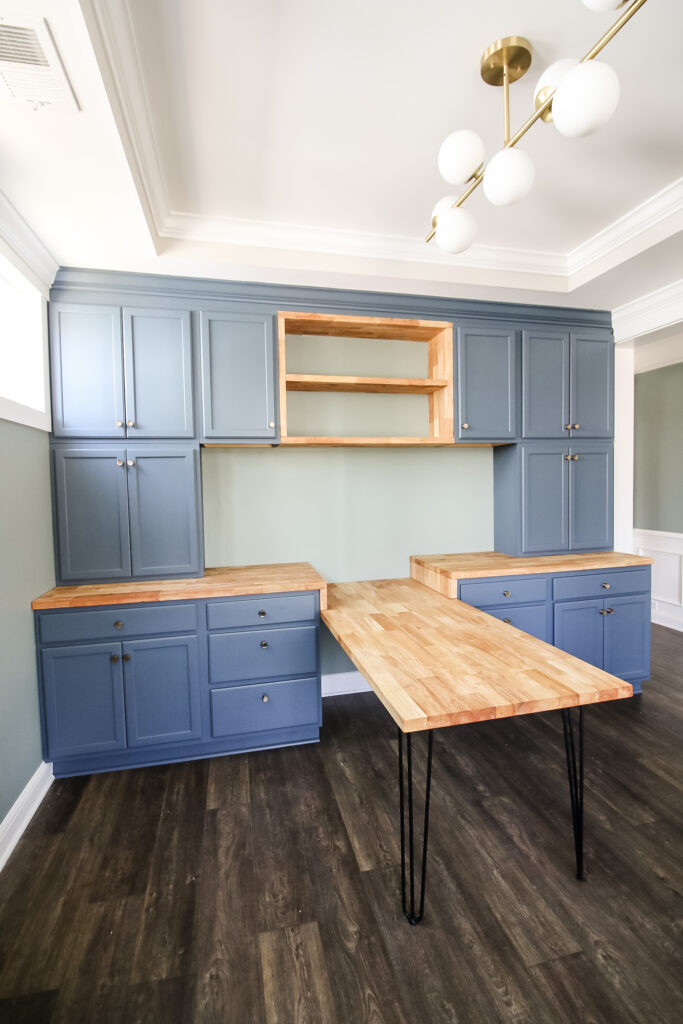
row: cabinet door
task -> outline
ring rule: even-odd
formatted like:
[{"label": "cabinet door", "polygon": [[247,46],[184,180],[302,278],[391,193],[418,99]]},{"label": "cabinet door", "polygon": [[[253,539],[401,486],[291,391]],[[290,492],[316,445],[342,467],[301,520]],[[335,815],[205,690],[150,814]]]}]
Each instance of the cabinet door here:
[{"label": "cabinet door", "polygon": [[572,430],[572,436],[580,438],[611,438],[613,434],[613,374],[614,346],[611,332],[573,332],[571,338],[570,399],[569,421],[579,426]]},{"label": "cabinet door", "polygon": [[248,439],[275,438],[274,389],[274,354],[272,317],[243,314],[203,313],[201,315],[201,347],[203,436],[207,438]]},{"label": "cabinet door", "polygon": [[167,310],[123,309],[126,422],[128,437],[189,438],[194,437],[194,422],[192,388],[192,360],[190,316],[188,312]]},{"label": "cabinet door", "polygon": [[46,754],[49,759],[125,748],[126,742],[121,655],[121,646],[117,643],[72,646],[42,650],[43,690],[47,740]]},{"label": "cabinet door", "polygon": [[58,545],[59,576],[61,581],[124,578],[131,574],[127,485],[124,450],[115,448],[101,449],[74,447],[56,447],[53,451],[55,491],[55,516]]},{"label": "cabinet door", "polygon": [[630,597],[612,598],[604,600],[604,666],[605,670],[629,682],[648,678],[650,674],[650,594]]},{"label": "cabinet door", "polygon": [[569,550],[592,550],[612,547],[613,494],[612,481],[612,446],[582,446],[571,447],[569,487]]},{"label": "cabinet door", "polygon": [[125,436],[121,322],[119,307],[75,305],[53,302],[50,306],[50,327],[53,433],[61,437],[115,438]]},{"label": "cabinet door", "polygon": [[126,454],[129,499],[132,576],[175,576],[201,573],[199,522],[198,452],[193,447],[170,445],[166,447],[127,447]]},{"label": "cabinet door", "polygon": [[522,437],[527,438],[568,438],[569,406],[570,337],[568,332],[525,330],[522,335]]},{"label": "cabinet door", "polygon": [[568,499],[568,448],[562,445],[550,446],[537,447],[524,446],[522,453],[522,554],[567,550],[569,542]]},{"label": "cabinet door", "polygon": [[605,617],[602,613],[604,602],[600,600],[588,600],[554,604],[554,645],[582,660],[601,668],[603,667],[603,621]]},{"label": "cabinet door", "polygon": [[124,676],[128,745],[132,747],[184,741],[201,738],[201,728],[199,681],[198,644],[196,636],[179,636],[127,642],[123,644]]},{"label": "cabinet door", "polygon": [[457,437],[462,440],[491,439],[514,439],[517,433],[517,366],[518,332],[492,327],[479,326],[469,328],[459,327],[457,334],[457,360],[458,406]]}]

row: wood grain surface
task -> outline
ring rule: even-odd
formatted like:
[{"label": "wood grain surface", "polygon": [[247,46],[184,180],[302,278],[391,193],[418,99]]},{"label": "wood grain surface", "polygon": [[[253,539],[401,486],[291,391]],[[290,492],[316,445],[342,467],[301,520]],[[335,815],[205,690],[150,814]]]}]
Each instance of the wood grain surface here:
[{"label": "wood grain surface", "polygon": [[390,580],[329,585],[327,610],[321,615],[324,622],[404,733],[588,704],[632,696],[631,685],[501,621],[462,602],[448,600],[412,580]]},{"label": "wood grain surface", "polygon": [[497,552],[489,552],[419,555],[410,556],[410,577],[449,598],[457,598],[459,582],[464,579],[601,569],[648,565],[654,563],[652,558],[638,555],[611,551],[607,552],[564,554],[544,556],[516,557]]},{"label": "wood grain surface", "polygon": [[152,581],[134,581],[117,583],[56,587],[34,600],[31,607],[35,610],[46,609],[185,600],[257,594],[319,590],[321,610],[326,606],[326,582],[308,562],[209,568],[201,578]]}]

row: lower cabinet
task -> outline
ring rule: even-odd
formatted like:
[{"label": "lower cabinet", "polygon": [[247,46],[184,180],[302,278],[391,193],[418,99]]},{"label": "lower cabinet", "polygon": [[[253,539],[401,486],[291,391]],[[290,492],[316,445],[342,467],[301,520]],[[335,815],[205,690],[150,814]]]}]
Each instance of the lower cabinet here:
[{"label": "lower cabinet", "polygon": [[464,581],[459,588],[459,598],[494,616],[632,684],[638,693],[650,673],[650,567],[609,570],[549,574]]},{"label": "lower cabinet", "polygon": [[35,612],[44,755],[52,763],[56,777],[217,755],[244,750],[317,741],[322,720],[318,642],[319,600],[317,592],[119,606]]}]

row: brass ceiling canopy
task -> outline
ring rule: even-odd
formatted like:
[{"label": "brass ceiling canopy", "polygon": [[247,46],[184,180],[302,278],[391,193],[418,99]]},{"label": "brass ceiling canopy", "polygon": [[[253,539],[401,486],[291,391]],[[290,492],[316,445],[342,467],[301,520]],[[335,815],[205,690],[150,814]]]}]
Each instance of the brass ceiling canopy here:
[{"label": "brass ceiling canopy", "polygon": [[519,80],[525,75],[531,65],[532,55],[531,43],[522,36],[510,36],[497,41],[490,45],[484,52],[480,61],[481,78],[489,85],[500,87],[505,84],[505,69],[507,68],[508,81],[511,83]]}]

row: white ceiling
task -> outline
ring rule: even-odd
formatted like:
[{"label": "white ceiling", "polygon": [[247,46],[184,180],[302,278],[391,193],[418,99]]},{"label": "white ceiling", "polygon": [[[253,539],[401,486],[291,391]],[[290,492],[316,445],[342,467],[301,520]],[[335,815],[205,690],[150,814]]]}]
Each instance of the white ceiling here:
[{"label": "white ceiling", "polygon": [[513,130],[532,111],[534,83],[545,65],[563,56],[581,56],[616,17],[592,13],[578,0],[496,0],[467,4],[439,0],[350,0],[336,4],[310,0],[44,0],[0,1],[0,16],[17,9],[46,16],[82,110],[72,113],[4,106],[0,110],[0,188],[59,264],[181,274],[341,285],[614,308],[683,278],[683,139],[679,106],[683,88],[683,4],[678,0],[650,0],[601,55],[619,72],[622,99],[614,118],[602,131],[586,139],[566,140],[551,126],[536,124],[522,144],[536,162],[536,183],[529,197],[511,208],[492,208],[479,189],[467,203],[480,225],[476,246],[459,258],[423,244],[434,202],[450,189],[439,177],[435,159],[442,138],[457,127],[472,127],[482,134],[490,157],[502,142],[502,96],[479,77],[479,56],[488,43],[507,34],[526,35],[535,49],[532,70],[511,92]]}]

